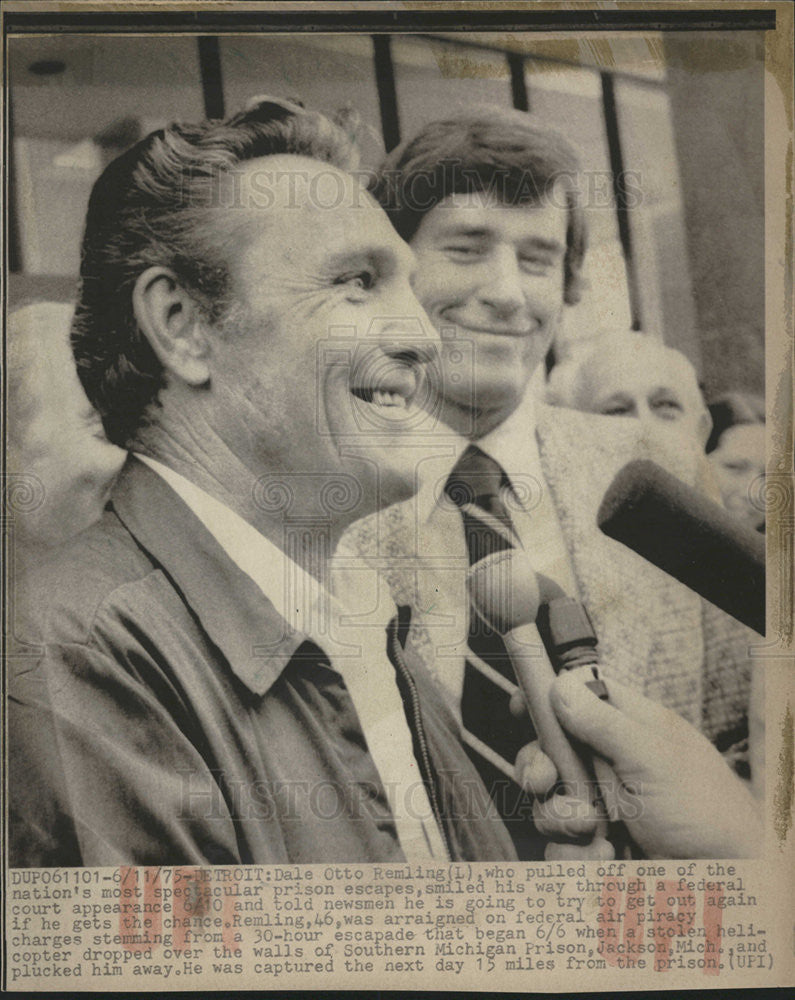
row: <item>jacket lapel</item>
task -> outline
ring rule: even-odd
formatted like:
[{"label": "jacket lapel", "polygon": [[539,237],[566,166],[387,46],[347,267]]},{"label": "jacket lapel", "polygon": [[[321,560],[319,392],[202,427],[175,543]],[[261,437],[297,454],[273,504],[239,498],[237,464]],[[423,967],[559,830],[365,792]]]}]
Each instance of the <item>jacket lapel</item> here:
[{"label": "jacket lapel", "polygon": [[222,652],[236,676],[254,693],[262,695],[270,688],[307,636],[302,633],[293,632],[259,588],[231,559],[188,507],[162,478],[132,455],[119,476],[112,497],[112,504],[121,521],[143,549],[171,580],[212,641]]},{"label": "jacket lapel", "polygon": [[560,408],[540,407],[537,431],[543,471],[556,509],[581,599],[592,617],[599,641],[603,661],[609,665],[609,674],[636,687],[644,685],[643,674],[649,665],[650,644],[645,589],[648,573],[640,558],[602,533],[597,526],[597,513],[600,502],[616,473],[631,459],[638,457],[638,437],[634,423]]},{"label": "jacket lapel", "polygon": [[553,500],[578,583],[583,593],[593,599],[604,586],[605,568],[601,540],[611,543],[598,529],[596,518],[601,499],[618,471],[630,460],[639,457],[638,436],[632,422],[626,421],[623,426],[614,418],[597,416],[566,409],[539,406],[537,433],[543,471]]}]

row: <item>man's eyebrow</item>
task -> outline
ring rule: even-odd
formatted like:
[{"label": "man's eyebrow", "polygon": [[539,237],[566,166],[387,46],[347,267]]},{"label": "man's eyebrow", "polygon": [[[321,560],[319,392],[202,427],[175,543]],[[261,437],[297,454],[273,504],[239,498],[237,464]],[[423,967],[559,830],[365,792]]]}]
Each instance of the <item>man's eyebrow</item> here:
[{"label": "man's eyebrow", "polygon": [[325,262],[329,267],[333,268],[361,263],[375,263],[389,255],[389,251],[382,247],[363,244],[359,246],[351,246],[329,254]]},{"label": "man's eyebrow", "polygon": [[483,238],[493,235],[493,231],[489,227],[481,226],[476,227],[463,224],[450,223],[442,229],[441,234],[444,237]]},{"label": "man's eyebrow", "polygon": [[[496,231],[487,226],[469,226],[462,224],[451,223],[447,226],[443,227],[440,234],[442,238],[459,238],[486,239],[492,237]],[[561,253],[565,252],[565,246],[558,240],[535,235],[531,235],[519,242],[522,247],[530,247],[553,253]]]}]

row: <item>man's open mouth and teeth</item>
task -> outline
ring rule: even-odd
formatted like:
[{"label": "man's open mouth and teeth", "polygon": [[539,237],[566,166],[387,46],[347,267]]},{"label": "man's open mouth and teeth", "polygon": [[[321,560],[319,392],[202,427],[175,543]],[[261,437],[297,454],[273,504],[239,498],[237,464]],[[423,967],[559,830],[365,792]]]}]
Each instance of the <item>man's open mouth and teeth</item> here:
[{"label": "man's open mouth and teeth", "polygon": [[407,377],[402,377],[399,381],[379,380],[379,386],[353,386],[351,390],[352,394],[359,399],[376,407],[386,416],[404,415],[413,410],[418,384],[418,380],[416,374],[412,373]]}]

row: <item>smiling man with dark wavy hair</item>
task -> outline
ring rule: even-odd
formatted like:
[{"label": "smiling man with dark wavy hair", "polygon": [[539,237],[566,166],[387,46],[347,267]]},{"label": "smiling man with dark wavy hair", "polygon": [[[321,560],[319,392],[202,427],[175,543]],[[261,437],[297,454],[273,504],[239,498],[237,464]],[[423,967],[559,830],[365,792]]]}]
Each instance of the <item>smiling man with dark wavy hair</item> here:
[{"label": "smiling man with dark wavy hair", "polygon": [[[583,264],[587,243],[587,224],[579,194],[580,160],[570,143],[557,132],[536,126],[526,114],[493,108],[473,111],[430,123],[385,158],[371,187],[398,232],[418,254],[415,290],[435,325],[446,334],[448,375],[442,395],[444,420],[467,437],[481,437],[503,423],[524,398],[528,381],[549,347],[564,305],[575,305],[581,297]],[[465,349],[469,364],[449,364],[450,353],[457,357]]]},{"label": "smiling man with dark wavy hair", "polygon": [[[369,586],[363,608],[340,603],[328,592],[328,554],[350,521],[413,492],[417,453],[411,446],[418,422],[433,423],[415,404],[437,341],[408,284],[414,258],[376,203],[348,172],[356,160],[346,129],[294,105],[268,100],[226,121],[174,126],[150,135],[107,168],[91,196],[82,256],[80,297],[72,333],[78,373],[111,441],[132,452],[100,521],[69,542],[33,580],[17,632],[38,644],[12,663],[9,709],[11,862],[15,866],[227,864],[512,857],[510,839],[489,811],[484,788],[459,746],[455,722],[423,668],[404,646],[408,612],[384,601],[374,620]],[[366,610],[369,627],[345,628]]]}]

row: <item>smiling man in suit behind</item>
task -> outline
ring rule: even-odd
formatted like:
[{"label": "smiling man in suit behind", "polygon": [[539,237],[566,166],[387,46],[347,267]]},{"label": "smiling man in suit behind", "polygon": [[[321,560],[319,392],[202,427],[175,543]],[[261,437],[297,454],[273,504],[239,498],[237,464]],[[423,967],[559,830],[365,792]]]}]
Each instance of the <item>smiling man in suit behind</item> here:
[{"label": "smiling man in suit behind", "polygon": [[[490,109],[430,123],[385,158],[372,188],[394,225],[418,256],[414,289],[442,338],[442,382],[436,403],[446,424],[472,442],[467,461],[482,479],[494,473],[503,516],[536,568],[586,604],[596,627],[606,673],[683,716],[723,748],[741,738],[747,710],[749,680],[743,633],[695,594],[598,531],[595,512],[616,471],[633,458],[654,458],[692,482],[699,463],[677,463],[656,449],[638,420],[619,420],[544,405],[534,388],[564,308],[579,301],[587,237],[586,218],[578,196],[579,162],[569,143],[556,133],[536,127],[524,113]],[[545,846],[530,830],[512,776],[515,757],[534,735],[525,721],[512,722],[508,710],[511,673],[500,645],[473,625],[465,586],[472,551],[468,530],[443,477],[411,501],[354,525],[340,549],[364,554],[386,574],[397,600],[416,607],[413,638],[473,739],[473,758],[509,822],[521,855],[536,856]],[[489,667],[505,674],[509,685],[483,679]]]}]

